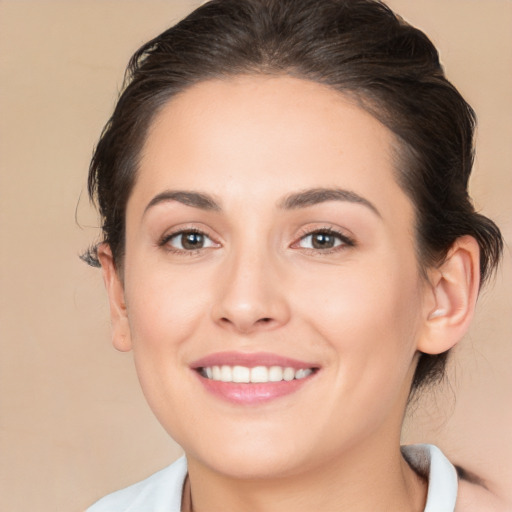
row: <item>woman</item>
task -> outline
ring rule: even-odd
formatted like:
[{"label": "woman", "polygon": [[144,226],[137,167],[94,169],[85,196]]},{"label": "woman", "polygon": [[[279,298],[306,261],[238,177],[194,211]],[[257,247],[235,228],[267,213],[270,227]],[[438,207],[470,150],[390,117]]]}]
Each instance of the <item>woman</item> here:
[{"label": "woman", "polygon": [[220,0],[208,3],[140,49],[132,58],[124,91],[95,151],[89,181],[91,196],[97,200],[103,221],[103,241],[85,257],[102,268],[110,302],[114,344],[119,350],[132,350],[142,388],[158,420],[184,450],[187,457],[141,483],[102,499],[89,511],[177,511],[384,510],[417,511],[488,510],[499,505],[474,476],[458,479],[456,470],[437,448],[425,445],[399,448],[404,411],[411,395],[434,384],[442,375],[449,350],[462,338],[471,320],[480,285],[497,265],[503,243],[497,226],[474,211],[466,189],[472,165],[474,113],[443,73],[434,47],[424,34],[400,20],[383,3],[367,0]]}]

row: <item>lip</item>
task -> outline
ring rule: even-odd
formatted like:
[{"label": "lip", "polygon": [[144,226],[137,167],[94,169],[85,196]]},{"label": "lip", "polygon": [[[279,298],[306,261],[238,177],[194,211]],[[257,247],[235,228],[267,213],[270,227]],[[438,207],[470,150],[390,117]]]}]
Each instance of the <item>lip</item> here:
[{"label": "lip", "polygon": [[[216,397],[233,404],[240,405],[256,405],[266,403],[285,396],[295,393],[314,379],[320,368],[317,364],[265,352],[251,353],[229,352],[220,352],[203,357],[193,362],[190,366],[206,391]],[[205,377],[198,371],[202,368],[223,365],[233,366],[238,365],[252,368],[258,366],[274,366],[291,367],[295,369],[315,368],[314,372],[305,378],[288,381],[257,383],[239,383],[216,381]]]},{"label": "lip", "polygon": [[297,370],[303,368],[319,368],[318,364],[311,362],[304,361],[275,354],[266,352],[249,353],[235,352],[218,352],[201,358],[191,363],[191,368],[195,370],[205,367],[227,365],[232,366],[236,365],[245,366],[251,368],[258,366],[274,366],[291,367]]}]

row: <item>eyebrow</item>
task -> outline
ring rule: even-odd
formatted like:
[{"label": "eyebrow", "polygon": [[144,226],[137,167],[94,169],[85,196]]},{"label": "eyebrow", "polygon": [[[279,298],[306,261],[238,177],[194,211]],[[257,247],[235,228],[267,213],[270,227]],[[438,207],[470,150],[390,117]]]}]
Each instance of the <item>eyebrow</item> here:
[{"label": "eyebrow", "polygon": [[185,205],[204,210],[211,211],[220,211],[221,209],[218,203],[209,195],[202,193],[187,191],[177,191],[167,190],[157,195],[149,202],[144,211],[143,215],[150,209],[158,204],[172,201],[176,201]]},{"label": "eyebrow", "polygon": [[337,188],[314,188],[295,193],[287,196],[279,203],[279,207],[288,210],[303,208],[330,201],[343,201],[353,203],[360,204],[368,208],[379,217],[382,217],[377,208],[368,200],[353,191]]},{"label": "eyebrow", "polygon": [[[288,195],[277,204],[280,209],[291,210],[308,207],[330,201],[343,201],[353,203],[360,204],[368,208],[379,217],[382,217],[377,208],[369,201],[355,192],[338,188],[315,188]],[[158,194],[149,202],[144,211],[143,215],[150,209],[158,204],[172,201],[176,201],[188,206],[208,211],[221,211],[222,209],[216,200],[208,194],[190,191],[179,191],[167,190]]]}]

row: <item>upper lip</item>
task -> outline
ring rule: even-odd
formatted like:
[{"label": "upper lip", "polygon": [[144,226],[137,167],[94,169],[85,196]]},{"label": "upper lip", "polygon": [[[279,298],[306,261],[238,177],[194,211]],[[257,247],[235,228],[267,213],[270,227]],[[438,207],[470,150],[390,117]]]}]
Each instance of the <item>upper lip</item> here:
[{"label": "upper lip", "polygon": [[318,364],[304,361],[267,352],[243,353],[241,352],[232,351],[228,352],[219,352],[208,355],[194,361],[190,365],[192,369],[226,365],[231,366],[243,366],[251,368],[258,366],[273,366],[290,367],[295,369],[318,368]]}]

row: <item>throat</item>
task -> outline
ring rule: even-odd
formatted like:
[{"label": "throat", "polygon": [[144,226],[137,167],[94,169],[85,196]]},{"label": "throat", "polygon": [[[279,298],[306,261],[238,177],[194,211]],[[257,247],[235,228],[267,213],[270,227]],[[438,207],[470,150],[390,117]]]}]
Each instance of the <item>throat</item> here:
[{"label": "throat", "polygon": [[398,465],[374,475],[369,465],[363,473],[360,466],[351,474],[340,467],[333,472],[328,465],[308,474],[272,479],[247,479],[227,478],[210,471],[197,473],[195,465],[191,467],[192,479],[188,474],[183,487],[181,512],[287,512],[291,510],[302,512],[314,510],[320,512],[342,511],[347,512],[361,512],[371,510],[400,510],[406,512],[424,512],[426,501],[428,484],[426,479],[414,472],[404,459],[399,456]]}]

